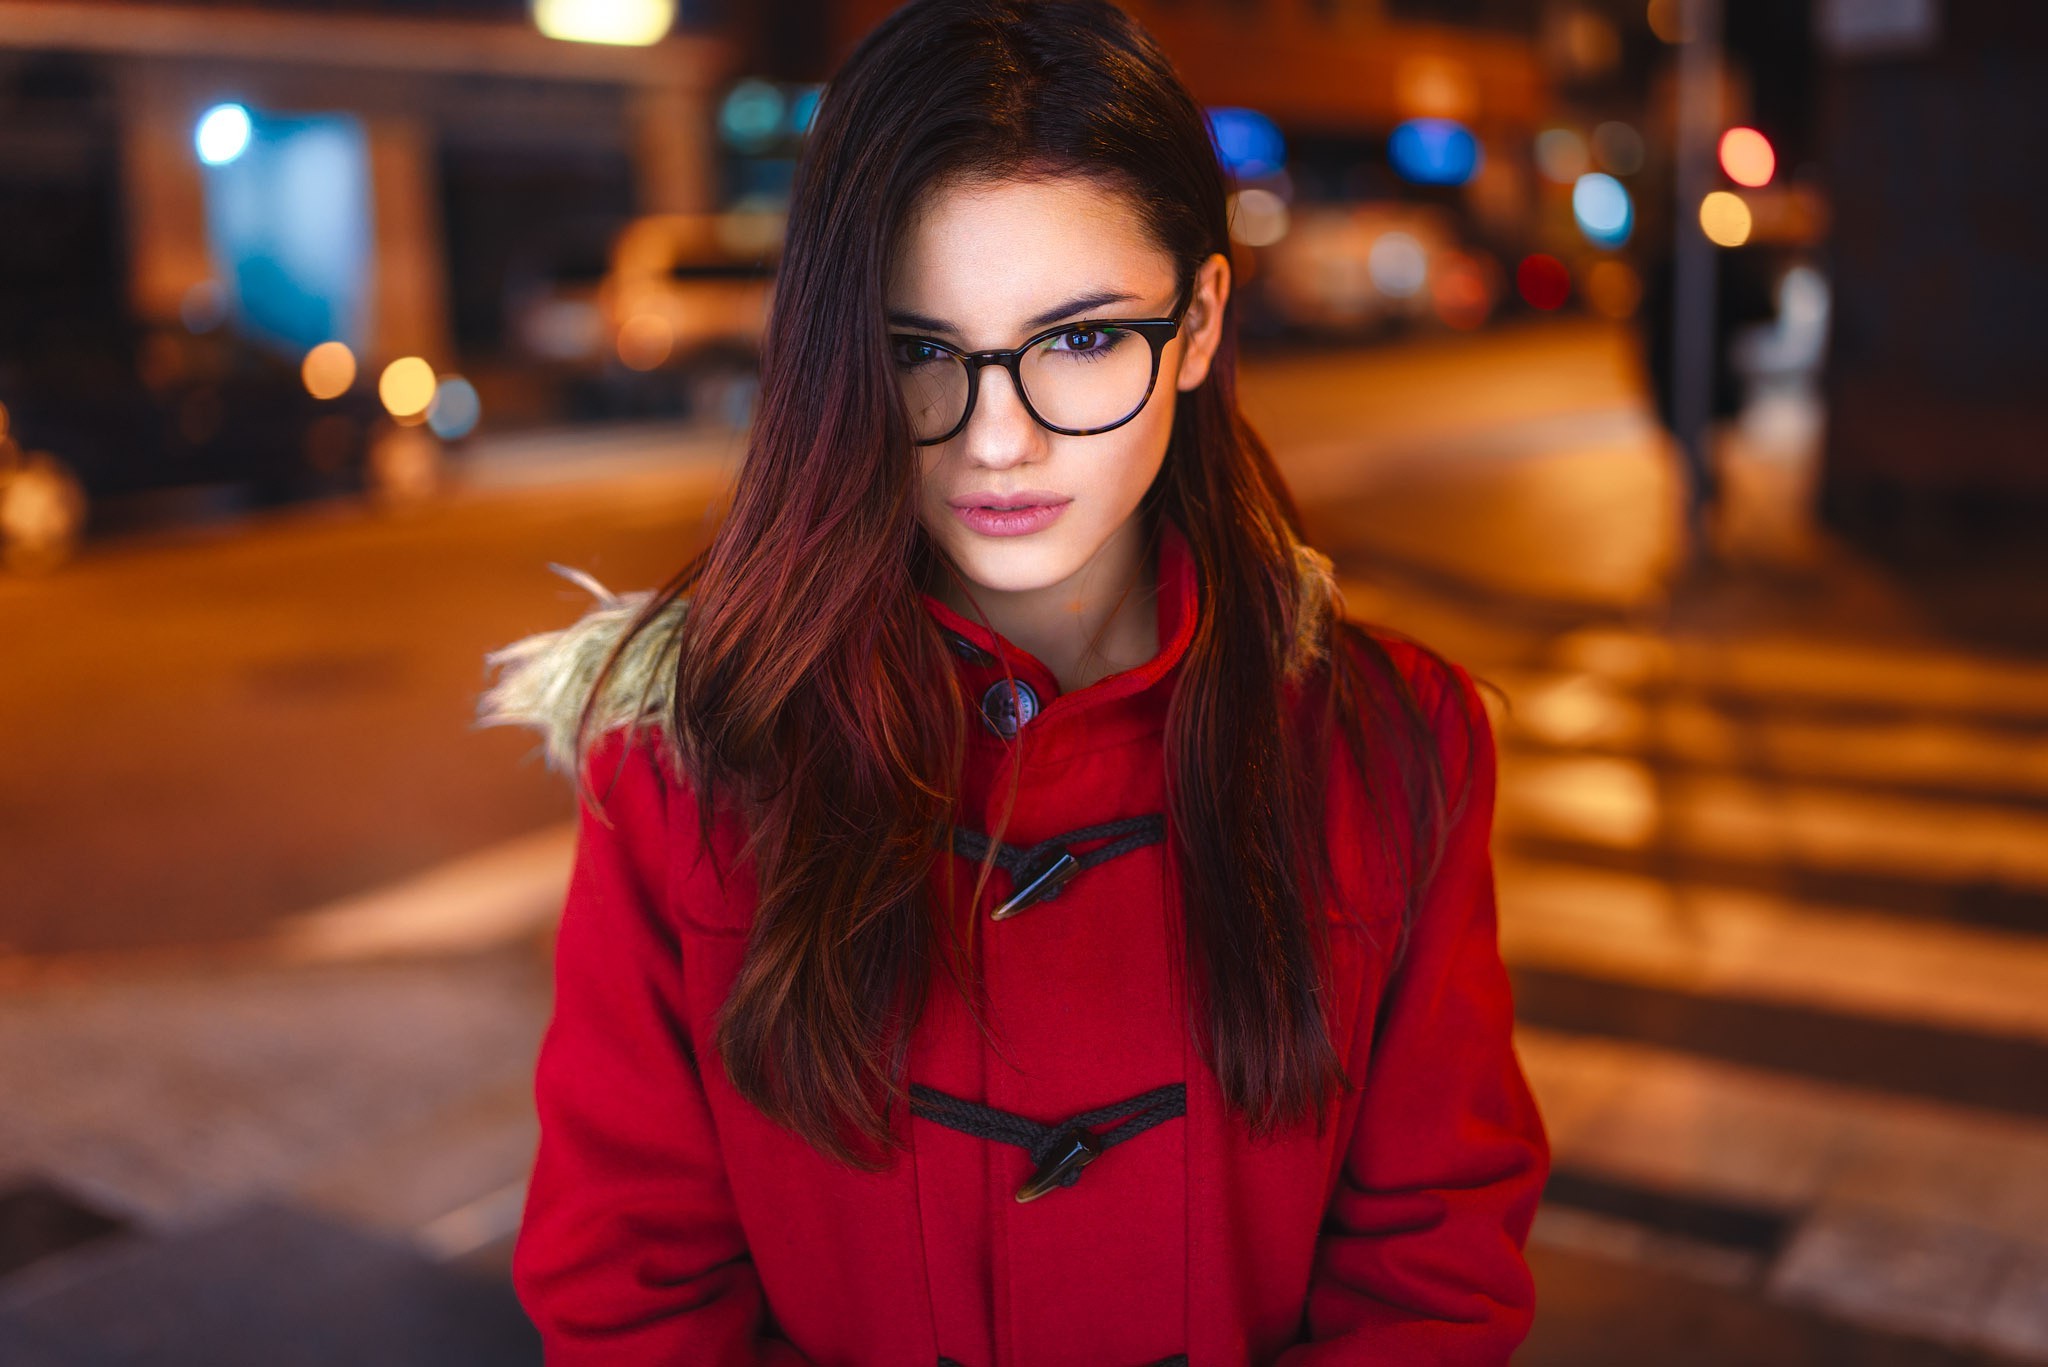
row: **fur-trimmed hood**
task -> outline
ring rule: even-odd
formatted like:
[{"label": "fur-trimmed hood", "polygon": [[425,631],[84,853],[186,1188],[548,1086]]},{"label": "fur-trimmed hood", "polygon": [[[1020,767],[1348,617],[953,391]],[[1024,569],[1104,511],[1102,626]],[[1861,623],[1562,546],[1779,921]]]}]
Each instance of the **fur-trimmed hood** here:
[{"label": "fur-trimmed hood", "polygon": [[[653,595],[652,589],[615,594],[586,572],[552,563],[549,568],[588,591],[597,602],[567,628],[527,636],[486,655],[486,665],[497,672],[495,682],[478,698],[477,719],[479,726],[524,725],[541,734],[547,767],[571,775],[575,773],[578,725],[604,663]],[[674,711],[676,641],[687,607],[687,598],[667,604],[650,625],[635,636],[613,671],[593,716],[593,736],[642,723],[656,728],[673,754],[674,738],[667,720]]]},{"label": "fur-trimmed hood", "polygon": [[[651,589],[616,594],[584,571],[551,563],[549,568],[588,591],[596,603],[567,628],[530,635],[487,654],[486,662],[497,678],[478,699],[478,725],[532,727],[542,738],[547,766],[564,774],[575,774],[578,725],[603,665],[652,596]],[[617,729],[643,725],[655,728],[672,758],[677,750],[670,723],[675,701],[675,652],[688,601],[679,599],[666,605],[647,628],[636,635],[613,671],[592,717],[592,738]],[[1341,615],[1341,599],[1331,560],[1311,547],[1296,543],[1296,625],[1285,663],[1288,677],[1296,677],[1327,653],[1335,620]]]}]

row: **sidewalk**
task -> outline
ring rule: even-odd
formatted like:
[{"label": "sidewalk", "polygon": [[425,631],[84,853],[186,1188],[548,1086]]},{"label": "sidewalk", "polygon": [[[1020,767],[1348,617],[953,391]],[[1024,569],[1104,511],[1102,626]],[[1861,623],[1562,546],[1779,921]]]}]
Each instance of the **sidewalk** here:
[{"label": "sidewalk", "polygon": [[534,1142],[529,1076],[550,993],[542,942],[529,934],[485,953],[309,966],[245,966],[15,986],[0,1005],[0,1093],[9,1099],[0,1131],[0,1253],[0,1361],[15,1367],[100,1364],[417,1364],[421,1367],[539,1363],[538,1343],[512,1296],[505,1275]]},{"label": "sidewalk", "polygon": [[1519,1048],[1551,1130],[1557,1168],[1531,1244],[1542,1308],[1522,1362],[2048,1362],[2048,835],[2048,576],[1921,567],[1918,582],[1830,539],[1803,515],[1812,450],[1737,428],[1723,435],[1729,494],[1708,565],[1687,565],[1677,484],[1659,433],[1608,413],[1597,441],[1389,455],[1361,490],[1310,511],[1312,536],[1336,554],[1352,611],[1427,640],[1492,684],[1503,774],[1495,837],[1504,951],[1516,984]]}]

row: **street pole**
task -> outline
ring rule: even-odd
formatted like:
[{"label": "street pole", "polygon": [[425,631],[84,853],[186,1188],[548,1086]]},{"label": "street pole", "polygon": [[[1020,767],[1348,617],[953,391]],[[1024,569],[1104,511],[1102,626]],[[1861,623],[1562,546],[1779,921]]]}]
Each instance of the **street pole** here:
[{"label": "street pole", "polygon": [[1709,442],[1714,374],[1723,359],[1714,355],[1717,252],[1700,225],[1700,206],[1712,184],[1716,137],[1720,128],[1721,0],[1679,0],[1680,41],[1674,158],[1676,194],[1672,370],[1673,430],[1686,469],[1689,552],[1695,566],[1710,559],[1709,518],[1718,498],[1718,479]]}]

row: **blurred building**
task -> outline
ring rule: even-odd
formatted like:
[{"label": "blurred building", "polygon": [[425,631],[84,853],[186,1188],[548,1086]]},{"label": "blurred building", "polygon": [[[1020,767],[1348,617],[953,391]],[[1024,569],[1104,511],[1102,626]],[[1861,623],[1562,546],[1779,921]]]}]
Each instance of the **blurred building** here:
[{"label": "blurred building", "polygon": [[2048,371],[2048,187],[2030,153],[2048,137],[2048,7],[1995,0],[1948,0],[1861,6],[1822,4],[1821,158],[1836,216],[1831,253],[1838,300],[1828,381],[1829,423],[1822,487],[1823,509],[1836,524],[1884,543],[1949,550],[2002,539],[2038,544],[2048,501],[2048,406],[2041,376]]},{"label": "blurred building", "polygon": [[650,47],[559,42],[540,33],[525,0],[407,0],[403,3],[127,4],[112,0],[0,0],[0,238],[0,282],[9,302],[0,358],[48,343],[48,319],[71,315],[75,330],[101,334],[103,355],[146,346],[152,333],[190,331],[222,312],[293,360],[324,339],[346,342],[368,375],[394,357],[419,356],[441,369],[502,350],[521,290],[544,293],[562,272],[600,273],[617,231],[636,214],[707,210],[716,196],[710,132],[718,87],[729,79],[731,45],[694,24],[688,3],[674,32]]},{"label": "blurred building", "polygon": [[[1129,0],[1124,6],[1155,35],[1204,103],[1260,109],[1288,129],[1386,129],[1417,114],[1456,117],[1484,129],[1528,126],[1541,116],[1548,92],[1535,47],[1538,5],[1469,0],[1449,5],[1400,0]],[[842,55],[895,5],[891,0],[842,0],[828,6],[836,56]]]}]

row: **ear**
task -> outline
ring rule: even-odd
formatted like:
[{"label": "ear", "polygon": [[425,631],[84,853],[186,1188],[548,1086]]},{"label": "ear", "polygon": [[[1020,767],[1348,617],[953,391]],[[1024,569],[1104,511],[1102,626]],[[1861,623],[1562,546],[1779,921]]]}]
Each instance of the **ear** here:
[{"label": "ear", "polygon": [[1231,287],[1231,275],[1228,257],[1215,252],[1197,268],[1190,302],[1184,314],[1180,336],[1183,341],[1175,379],[1176,389],[1190,392],[1205,380],[1221,340],[1225,309]]}]

